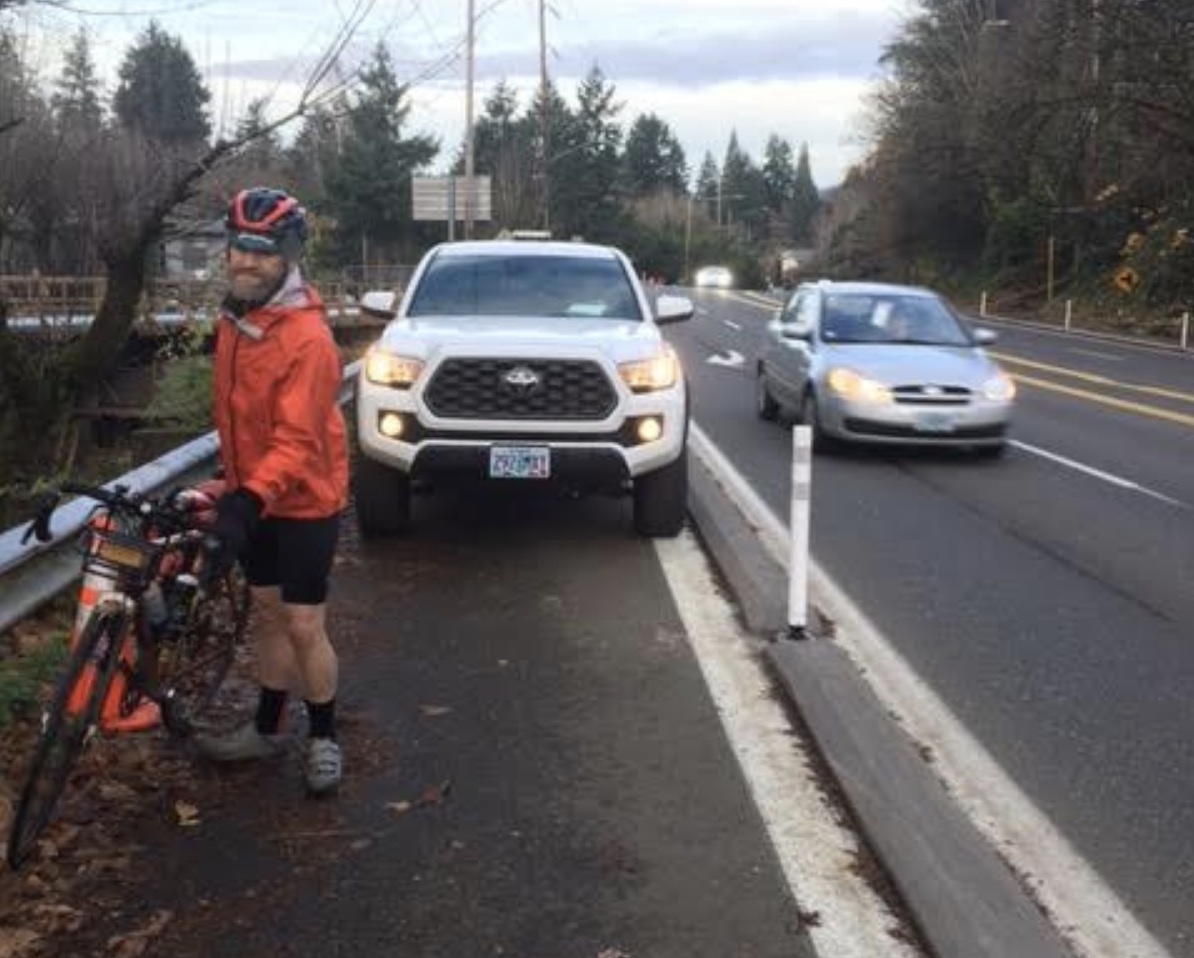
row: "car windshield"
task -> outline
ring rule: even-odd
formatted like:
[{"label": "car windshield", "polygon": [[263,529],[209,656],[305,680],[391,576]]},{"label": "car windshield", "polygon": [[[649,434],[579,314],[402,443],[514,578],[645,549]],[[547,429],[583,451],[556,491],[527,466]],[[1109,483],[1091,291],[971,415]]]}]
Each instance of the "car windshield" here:
[{"label": "car windshield", "polygon": [[515,316],[590,319],[596,318],[641,321],[642,316],[631,284],[618,260],[562,255],[455,255],[438,257],[430,263],[416,289],[408,311],[408,316]]},{"label": "car windshield", "polygon": [[849,293],[827,295],[824,301],[820,326],[820,337],[824,342],[967,346],[973,345],[968,333],[944,304],[934,297],[922,295],[912,296]]}]

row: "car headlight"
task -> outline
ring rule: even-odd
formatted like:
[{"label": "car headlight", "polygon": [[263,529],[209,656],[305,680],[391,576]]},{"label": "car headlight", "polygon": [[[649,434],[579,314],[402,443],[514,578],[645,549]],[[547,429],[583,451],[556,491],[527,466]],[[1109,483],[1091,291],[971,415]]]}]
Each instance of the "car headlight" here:
[{"label": "car headlight", "polygon": [[673,387],[680,380],[681,372],[678,357],[669,346],[665,351],[652,358],[619,364],[618,370],[622,379],[632,392],[649,392]]},{"label": "car headlight", "polygon": [[891,392],[885,385],[865,377],[847,368],[838,367],[830,370],[826,381],[831,391],[848,400],[861,402],[880,403],[888,403],[892,401]]},{"label": "car headlight", "polygon": [[994,402],[1010,402],[1016,396],[1016,386],[1012,377],[1001,372],[984,383],[982,390],[983,396],[988,400]]},{"label": "car headlight", "polygon": [[380,350],[371,350],[365,358],[365,377],[371,383],[403,389],[409,388],[418,378],[425,365],[421,359],[397,355]]}]

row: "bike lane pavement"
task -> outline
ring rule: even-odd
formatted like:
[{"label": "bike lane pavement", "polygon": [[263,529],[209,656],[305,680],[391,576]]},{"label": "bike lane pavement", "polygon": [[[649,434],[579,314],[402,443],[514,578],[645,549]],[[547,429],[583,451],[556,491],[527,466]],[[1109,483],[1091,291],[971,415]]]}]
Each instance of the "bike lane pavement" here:
[{"label": "bike lane pavement", "polygon": [[332,628],[342,662],[341,736],[347,755],[346,781],[335,800],[305,800],[294,759],[236,770],[201,767],[194,796],[200,824],[184,829],[160,820],[145,827],[161,879],[147,891],[146,912],[169,916],[144,954],[220,958],[363,956],[515,956],[519,958],[763,958],[814,954],[762,824],[719,722],[652,546],[629,535],[624,503],[508,501],[489,498],[452,500],[403,539],[360,543],[348,526],[334,587]]}]

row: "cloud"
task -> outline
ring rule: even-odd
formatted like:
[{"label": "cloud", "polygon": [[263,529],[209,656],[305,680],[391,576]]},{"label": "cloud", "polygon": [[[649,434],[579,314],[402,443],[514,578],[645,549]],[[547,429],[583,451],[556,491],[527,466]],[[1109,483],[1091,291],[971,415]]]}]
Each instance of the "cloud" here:
[{"label": "cloud", "polygon": [[[876,72],[878,52],[891,33],[890,21],[876,16],[848,21],[839,17],[792,25],[772,31],[759,27],[694,35],[686,39],[655,37],[644,39],[599,39],[559,46],[548,68],[552,76],[581,76],[596,62],[606,76],[625,81],[648,81],[673,84],[687,88],[707,86],[732,81],[800,80],[829,77],[867,78]],[[478,75],[497,78],[526,75],[538,70],[524,49],[478,56]]]}]

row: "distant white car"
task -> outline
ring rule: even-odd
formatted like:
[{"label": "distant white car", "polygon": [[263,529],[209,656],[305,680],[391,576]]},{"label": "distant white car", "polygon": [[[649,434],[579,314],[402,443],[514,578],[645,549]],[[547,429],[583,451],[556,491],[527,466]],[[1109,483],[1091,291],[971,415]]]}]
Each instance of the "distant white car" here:
[{"label": "distant white car", "polygon": [[695,275],[695,286],[702,288],[711,288],[728,289],[733,287],[733,272],[726,266],[710,265],[698,269]]},{"label": "distant white car", "polygon": [[641,535],[669,537],[680,533],[686,513],[689,398],[677,355],[660,333],[659,325],[691,318],[694,306],[689,298],[661,294],[651,305],[627,256],[614,248],[577,242],[494,241],[443,243],[425,255],[395,310],[393,293],[368,292],[362,299],[363,312],[393,317],[362,363],[356,398],[358,446],[354,491],[359,529],[365,536],[403,531],[410,522],[412,484],[429,488],[456,479],[528,483],[551,482],[577,490],[631,493],[635,528]]}]

